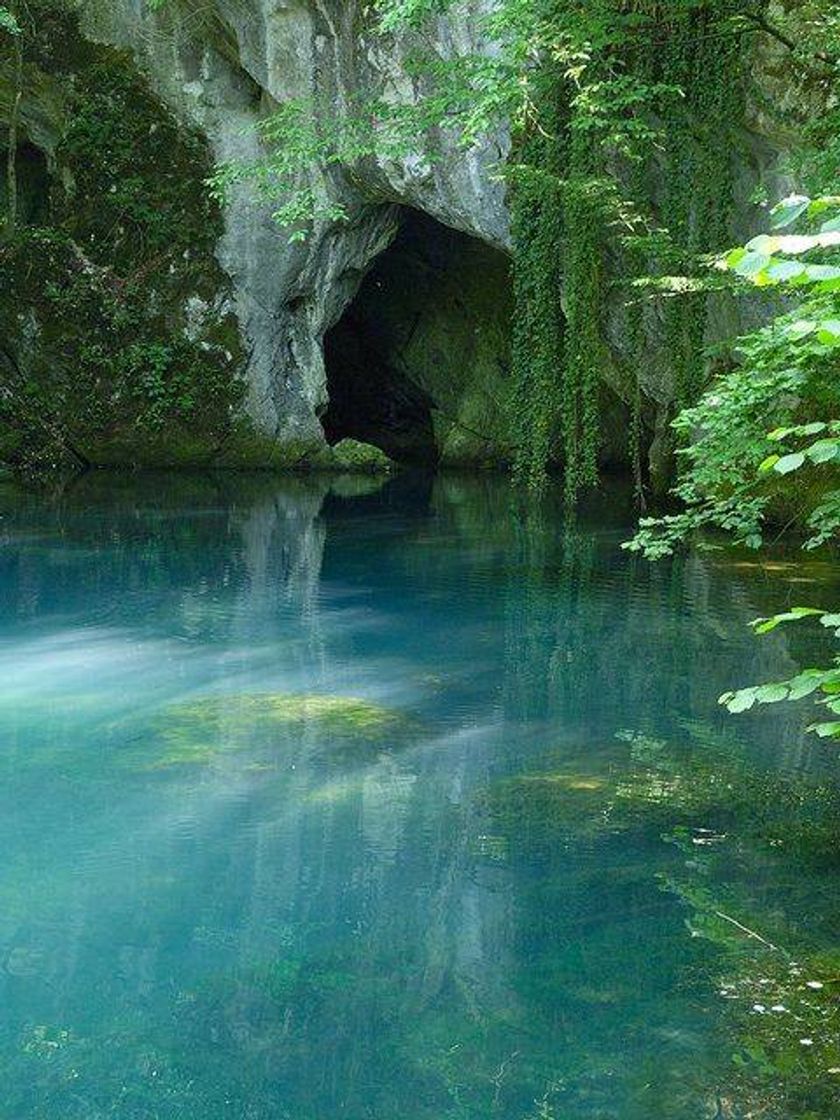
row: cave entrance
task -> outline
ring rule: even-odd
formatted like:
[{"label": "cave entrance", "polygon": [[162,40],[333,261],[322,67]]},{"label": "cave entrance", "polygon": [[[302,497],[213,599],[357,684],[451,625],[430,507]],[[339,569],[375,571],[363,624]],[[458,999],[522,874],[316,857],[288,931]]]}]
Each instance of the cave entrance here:
[{"label": "cave entrance", "polygon": [[398,462],[430,466],[442,460],[472,462],[499,457],[499,401],[509,369],[509,334],[511,291],[508,260],[502,253],[415,210],[404,208],[397,235],[389,247],[374,261],[351,304],[323,340],[329,404],[321,419],[329,444],[348,437],[374,444]]}]

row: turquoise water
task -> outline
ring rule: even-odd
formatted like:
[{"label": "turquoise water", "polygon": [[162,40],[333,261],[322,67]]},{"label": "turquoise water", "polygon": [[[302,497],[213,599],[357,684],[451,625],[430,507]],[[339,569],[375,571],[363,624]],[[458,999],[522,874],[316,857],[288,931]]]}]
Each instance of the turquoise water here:
[{"label": "turquoise water", "polygon": [[254,478],[126,478],[97,474],[55,490],[0,489],[0,1113],[3,1120],[270,1120],[700,1120],[744,1115],[836,1117],[838,927],[836,752],[804,735],[809,703],[731,718],[714,704],[723,689],[787,675],[825,653],[804,630],[753,639],[746,621],[792,602],[838,601],[831,566],[708,552],[653,567],[620,551],[632,518],[623,494],[598,499],[572,522],[552,499],[525,505],[501,480],[287,481]]}]

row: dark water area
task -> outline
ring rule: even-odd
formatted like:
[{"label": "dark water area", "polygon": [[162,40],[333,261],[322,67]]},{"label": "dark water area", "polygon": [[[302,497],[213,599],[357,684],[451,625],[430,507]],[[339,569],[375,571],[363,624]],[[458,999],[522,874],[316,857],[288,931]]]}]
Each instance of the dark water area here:
[{"label": "dark water area", "polygon": [[619,549],[634,521],[626,494],[606,492],[571,519],[554,497],[528,502],[498,478],[302,479],[93,475],[57,490],[0,485],[0,1112],[1,1120],[491,1120],[697,1120],[733,1117],[837,1117],[840,1076],[836,1010],[840,964],[837,750],[806,734],[811,701],[730,717],[715,702],[724,689],[786,677],[831,655],[827,640],[806,626],[754,638],[748,620],[803,602],[837,608],[840,580],[833,564],[779,551],[761,562],[752,554],[700,550],[654,566]]}]

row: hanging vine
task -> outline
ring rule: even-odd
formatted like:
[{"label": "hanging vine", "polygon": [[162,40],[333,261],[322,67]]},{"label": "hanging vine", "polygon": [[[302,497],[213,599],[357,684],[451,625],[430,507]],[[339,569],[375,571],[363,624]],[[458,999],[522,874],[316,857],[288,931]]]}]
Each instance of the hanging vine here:
[{"label": "hanging vine", "polygon": [[[395,104],[374,96],[346,120],[306,103],[287,102],[259,130],[276,151],[267,161],[222,167],[216,179],[218,190],[247,177],[269,192],[286,192],[277,214],[302,239],[313,222],[343,220],[322,183],[312,186],[313,167],[345,169],[368,157],[398,159],[412,152],[429,157],[429,136],[443,129],[469,146],[504,121],[512,124],[514,150],[503,172],[509,184],[514,246],[514,314],[510,419],[515,478],[538,488],[554,464],[562,464],[569,498],[597,480],[602,383],[616,361],[604,336],[609,306],[619,288],[635,275],[666,277],[675,273],[691,279],[680,298],[665,301],[660,334],[669,350],[677,406],[694,400],[702,387],[708,300],[703,281],[702,256],[728,245],[734,143],[743,112],[743,38],[762,26],[766,0],[501,0],[486,18],[485,35],[498,49],[450,59],[427,55],[415,61],[415,75],[425,92],[416,104]],[[450,0],[376,0],[372,6],[382,33],[421,28],[447,8]],[[642,399],[638,372],[645,360],[645,332],[640,311],[628,315],[638,346],[626,389],[637,484],[641,488]]]},{"label": "hanging vine", "polygon": [[[604,309],[615,267],[663,274],[675,271],[700,278],[702,256],[728,245],[734,137],[744,106],[738,16],[762,6],[730,0],[683,0],[667,4],[627,0],[604,0],[583,8],[575,2],[555,3],[550,21],[554,36],[553,64],[542,66],[543,82],[537,86],[540,141],[522,140],[519,165],[512,182],[517,312],[514,343],[515,412],[518,438],[515,466],[517,477],[539,487],[553,461],[562,461],[568,497],[597,480],[600,382],[611,358],[604,334]],[[679,404],[696,399],[703,384],[703,349],[709,301],[698,278],[697,289],[664,303],[664,330]],[[627,392],[637,487],[641,489],[641,395],[637,371],[644,360],[641,312],[636,308],[627,316],[638,347]],[[619,252],[609,233],[626,222],[628,209],[638,218],[636,253]],[[549,289],[554,289],[555,314],[548,313]],[[646,232],[657,228],[656,245]],[[561,291],[563,314],[555,309]]]}]

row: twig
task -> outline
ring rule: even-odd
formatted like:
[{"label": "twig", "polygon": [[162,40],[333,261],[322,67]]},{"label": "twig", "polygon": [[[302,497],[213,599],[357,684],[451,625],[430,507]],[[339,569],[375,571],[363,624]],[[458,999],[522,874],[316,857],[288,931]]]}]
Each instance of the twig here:
[{"label": "twig", "polygon": [[716,910],[715,915],[733,925],[741,931],[765,945],[773,951],[782,952],[780,948],[769,941],[756,932],[750,929],[733,918],[721,911]]},{"label": "twig", "polygon": [[[779,42],[792,52],[798,52],[799,48],[796,42],[787,36],[779,29],[757,14],[751,13],[744,13],[743,18],[753,24],[755,28],[765,33]],[[819,50],[814,52],[812,57],[821,63],[834,69],[838,60],[825,52]]]}]

